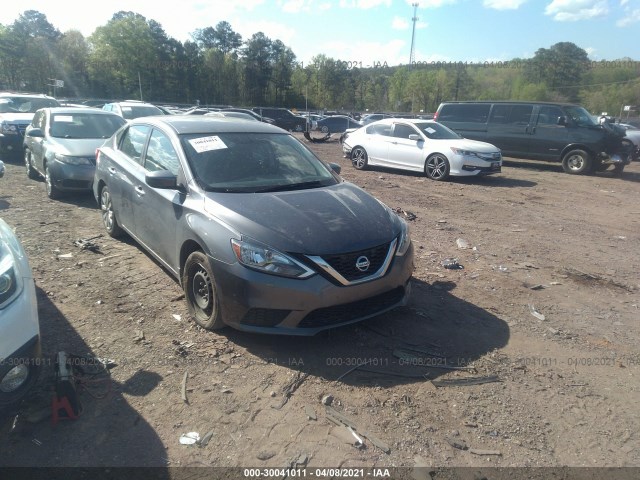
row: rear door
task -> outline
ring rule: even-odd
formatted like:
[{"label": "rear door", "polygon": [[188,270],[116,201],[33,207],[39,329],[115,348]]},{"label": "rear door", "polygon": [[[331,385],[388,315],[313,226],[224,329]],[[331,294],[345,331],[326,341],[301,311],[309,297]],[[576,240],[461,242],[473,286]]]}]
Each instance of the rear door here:
[{"label": "rear door", "polygon": [[392,127],[391,124],[381,123],[383,124],[377,123],[366,126],[366,143],[364,146],[367,152],[369,159],[369,164],[386,165],[387,161],[387,154]]},{"label": "rear door", "polygon": [[486,141],[496,146],[502,150],[504,155],[519,157],[525,157],[529,155],[531,138],[531,132],[533,127],[534,115],[534,104],[509,104],[495,103],[492,108],[488,124]]},{"label": "rear door", "polygon": [[124,131],[114,151],[108,151],[106,168],[108,177],[107,182],[111,195],[114,210],[119,224],[132,234],[137,237],[134,210],[138,201],[136,195],[135,188],[144,176],[144,169],[142,165],[143,154],[147,143],[151,127],[147,125],[133,125]]}]

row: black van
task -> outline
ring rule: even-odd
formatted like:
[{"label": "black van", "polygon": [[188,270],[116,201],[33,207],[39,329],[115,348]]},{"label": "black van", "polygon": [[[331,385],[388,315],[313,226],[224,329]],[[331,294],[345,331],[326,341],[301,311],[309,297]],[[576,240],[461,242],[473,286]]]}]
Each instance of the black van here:
[{"label": "black van", "polygon": [[624,133],[619,132],[607,124],[599,124],[587,110],[578,105],[558,103],[507,101],[479,101],[477,102],[445,102],[440,104],[434,119],[467,138],[484,141],[496,145],[507,156],[540,160],[561,161],[564,171],[574,174],[589,173],[595,170],[604,170],[612,163],[616,172],[621,172],[630,161],[630,157],[622,140]]},{"label": "black van", "polygon": [[267,117],[272,119],[275,121],[275,125],[286,130],[301,132],[306,129],[306,118],[300,117],[294,114],[289,110],[284,108],[262,107],[255,107],[251,109],[256,113],[263,117]]}]

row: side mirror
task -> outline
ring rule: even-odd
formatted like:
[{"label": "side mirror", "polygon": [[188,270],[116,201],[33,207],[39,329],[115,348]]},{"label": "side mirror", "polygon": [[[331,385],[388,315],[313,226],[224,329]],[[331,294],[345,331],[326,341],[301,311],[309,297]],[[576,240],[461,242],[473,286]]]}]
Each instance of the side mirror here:
[{"label": "side mirror", "polygon": [[147,185],[153,188],[166,189],[177,189],[177,176],[173,174],[167,170],[163,170],[159,171],[148,172],[145,176],[145,181]]},{"label": "side mirror", "polygon": [[566,116],[560,116],[559,118],[558,116],[557,124],[563,126],[565,126],[569,124],[569,118]]},{"label": "side mirror", "polygon": [[410,134],[408,138],[409,138],[409,140],[419,141],[423,139],[417,134]]},{"label": "side mirror", "polygon": [[330,168],[337,174],[340,174],[341,172],[341,167],[339,164],[335,163],[329,163]]},{"label": "side mirror", "polygon": [[32,128],[26,132],[26,135],[30,137],[40,138],[44,138],[44,134],[41,128]]}]

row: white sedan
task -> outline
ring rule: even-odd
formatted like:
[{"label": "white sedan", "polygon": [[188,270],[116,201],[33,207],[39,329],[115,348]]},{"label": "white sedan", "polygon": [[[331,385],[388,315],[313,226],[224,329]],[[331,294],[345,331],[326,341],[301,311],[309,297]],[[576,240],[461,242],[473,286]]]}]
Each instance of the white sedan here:
[{"label": "white sedan", "polygon": [[380,166],[422,172],[434,180],[443,180],[451,176],[468,176],[492,174],[501,172],[502,160],[501,150],[489,143],[465,139],[450,129],[436,122],[410,119],[388,118],[372,123],[347,134],[343,142],[343,152],[346,157],[351,159],[353,166],[357,169],[363,169],[369,166]]}]

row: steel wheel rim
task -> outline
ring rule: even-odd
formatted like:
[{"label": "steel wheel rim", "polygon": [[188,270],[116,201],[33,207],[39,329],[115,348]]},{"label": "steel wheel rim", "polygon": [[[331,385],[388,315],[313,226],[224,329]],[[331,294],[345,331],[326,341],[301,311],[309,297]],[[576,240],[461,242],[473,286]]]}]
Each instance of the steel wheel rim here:
[{"label": "steel wheel rim", "polygon": [[569,157],[567,162],[568,166],[571,170],[579,170],[583,168],[584,164],[584,160],[582,156],[580,155],[571,155],[573,156]]},{"label": "steel wheel rim", "polygon": [[329,128],[326,126],[322,126],[321,128],[321,132],[326,133],[328,133],[329,132]]},{"label": "steel wheel rim", "polygon": [[106,189],[103,189],[101,197],[101,206],[103,223],[108,231],[112,230],[114,222],[114,216],[109,193]]},{"label": "steel wheel rim", "polygon": [[430,177],[436,179],[442,178],[446,172],[446,162],[444,158],[440,156],[437,156],[430,158],[427,164],[427,172]]},{"label": "steel wheel rim", "polygon": [[193,275],[191,282],[191,289],[193,301],[200,311],[208,316],[212,310],[213,304],[213,288],[210,277],[206,269],[200,264],[194,266],[195,273]]}]

